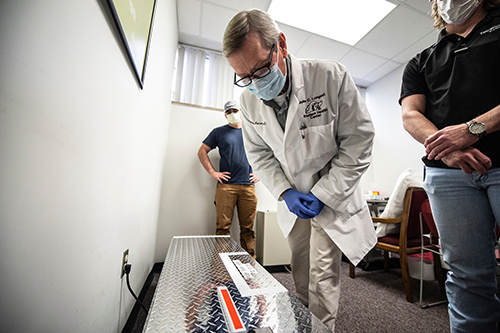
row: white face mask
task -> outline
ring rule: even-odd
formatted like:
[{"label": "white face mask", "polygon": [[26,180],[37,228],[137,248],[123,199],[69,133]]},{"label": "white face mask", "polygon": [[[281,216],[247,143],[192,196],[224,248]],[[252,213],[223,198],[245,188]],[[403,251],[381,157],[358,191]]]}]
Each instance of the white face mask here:
[{"label": "white face mask", "polygon": [[228,114],[226,117],[229,123],[230,124],[235,126],[239,124],[241,120],[241,114],[238,110],[238,112]]},{"label": "white face mask", "polygon": [[442,0],[437,2],[438,11],[443,20],[448,24],[460,24],[464,22],[469,18],[470,18],[480,5],[482,1],[480,0]]}]

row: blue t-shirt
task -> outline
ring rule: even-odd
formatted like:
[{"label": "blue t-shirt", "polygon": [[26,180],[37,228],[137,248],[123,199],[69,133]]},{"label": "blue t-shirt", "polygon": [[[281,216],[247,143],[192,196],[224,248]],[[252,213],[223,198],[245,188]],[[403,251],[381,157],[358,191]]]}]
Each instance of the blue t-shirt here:
[{"label": "blue t-shirt", "polygon": [[235,128],[228,125],[214,128],[203,142],[212,149],[218,147],[220,156],[219,172],[230,172],[231,180],[222,182],[228,184],[251,184],[249,177],[250,173],[252,173],[252,169],[247,159],[244,147],[241,128]]}]

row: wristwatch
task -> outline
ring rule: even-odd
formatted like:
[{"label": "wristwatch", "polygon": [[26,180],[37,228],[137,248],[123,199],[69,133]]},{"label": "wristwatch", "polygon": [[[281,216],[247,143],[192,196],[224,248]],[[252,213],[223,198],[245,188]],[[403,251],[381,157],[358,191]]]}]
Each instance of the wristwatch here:
[{"label": "wristwatch", "polygon": [[468,125],[469,131],[470,133],[475,135],[481,138],[487,135],[487,131],[486,126],[484,123],[478,122],[474,120],[472,120],[466,123]]}]

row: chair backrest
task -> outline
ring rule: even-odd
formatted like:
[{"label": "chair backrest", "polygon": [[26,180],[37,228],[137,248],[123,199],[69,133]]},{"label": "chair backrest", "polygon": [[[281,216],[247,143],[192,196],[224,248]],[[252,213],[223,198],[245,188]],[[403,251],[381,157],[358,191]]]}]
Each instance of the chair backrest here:
[{"label": "chair backrest", "polygon": [[[427,200],[427,196],[426,191],[419,187],[411,187],[406,190],[405,196],[405,207],[403,215],[408,214],[406,220],[409,222],[401,224],[401,231],[404,232],[403,228],[406,228],[407,239],[420,238],[420,216],[421,206],[424,201]],[[428,226],[425,225],[423,229],[424,234],[430,231]],[[405,220],[405,216],[403,216],[403,220]]]},{"label": "chair backrest", "polygon": [[430,230],[431,234],[436,238],[439,238],[439,236],[435,222],[433,218],[429,200],[427,199],[422,202],[421,209],[422,217],[426,224]]}]

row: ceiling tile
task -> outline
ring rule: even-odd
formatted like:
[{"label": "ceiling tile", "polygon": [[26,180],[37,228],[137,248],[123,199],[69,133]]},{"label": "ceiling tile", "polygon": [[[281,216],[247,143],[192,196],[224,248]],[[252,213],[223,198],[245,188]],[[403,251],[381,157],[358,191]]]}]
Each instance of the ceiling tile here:
[{"label": "ceiling tile", "polygon": [[432,19],[419,12],[404,5],[400,5],[394,9],[391,13],[355,45],[356,48],[387,58],[391,58],[396,54],[398,54],[423,37],[432,31]]},{"label": "ceiling tile", "polygon": [[289,52],[294,55],[297,56],[299,50],[306,41],[311,35],[310,33],[300,29],[298,29],[282,23],[278,23],[278,25],[281,30],[285,35],[287,43],[288,51]]},{"label": "ceiling tile", "polygon": [[237,11],[238,12],[245,9],[257,8],[262,10],[267,11],[272,0],[247,0],[243,1],[227,0],[205,0],[205,2],[220,5]]},{"label": "ceiling tile", "polygon": [[371,84],[373,83],[373,82],[363,79],[353,77],[353,80],[357,86],[362,87],[367,87]]},{"label": "ceiling tile", "polygon": [[346,66],[352,76],[358,78],[363,78],[385,63],[387,59],[353,48],[350,52],[348,52],[345,56],[341,58],[339,62]]},{"label": "ceiling tile", "polygon": [[313,34],[310,34],[310,36],[301,47],[294,55],[300,58],[308,58],[327,59],[339,61],[343,56],[352,48],[346,44],[341,43],[324,37]]},{"label": "ceiling tile", "polygon": [[198,36],[200,34],[201,26],[201,2],[198,0],[183,0],[181,1],[177,1],[178,25],[179,32]]},{"label": "ceiling tile", "polygon": [[201,37],[214,40],[222,42],[225,29],[230,20],[237,14],[237,11],[216,5],[208,3],[204,3],[202,13],[202,22],[203,28],[201,32]]},{"label": "ceiling tile", "polygon": [[374,82],[378,80],[391,72],[402,65],[402,64],[395,62],[391,61],[387,61],[379,67],[364,77],[362,78],[369,81]]},{"label": "ceiling tile", "polygon": [[401,63],[406,63],[418,53],[430,46],[434,44],[437,40],[439,32],[436,29],[403,51],[392,58],[392,60]]},{"label": "ceiling tile", "polygon": [[216,41],[209,39],[204,38],[197,36],[186,34],[179,32],[179,43],[207,49],[219,52],[222,52],[222,41]]},{"label": "ceiling tile", "polygon": [[[279,27],[286,35],[289,52],[300,58],[306,58],[329,59],[341,62],[348,68],[356,83],[361,86],[368,86],[405,63],[423,49],[433,44],[437,39],[438,31],[432,28],[432,19],[429,14],[430,6],[427,0],[386,0],[398,6],[352,48],[351,46],[280,23]],[[221,51],[223,34],[228,22],[238,11],[248,8],[259,8],[266,11],[272,0],[177,0],[177,4],[179,35],[179,42],[212,50]]]},{"label": "ceiling tile", "polygon": [[432,4],[427,1],[417,0],[406,0],[405,4],[410,6],[418,10],[429,17],[431,17],[432,8]]}]

